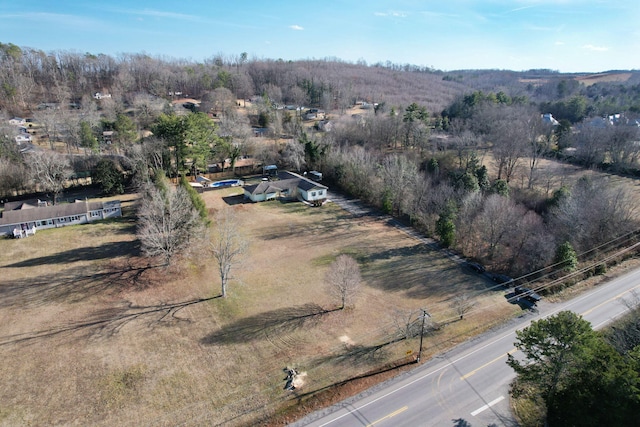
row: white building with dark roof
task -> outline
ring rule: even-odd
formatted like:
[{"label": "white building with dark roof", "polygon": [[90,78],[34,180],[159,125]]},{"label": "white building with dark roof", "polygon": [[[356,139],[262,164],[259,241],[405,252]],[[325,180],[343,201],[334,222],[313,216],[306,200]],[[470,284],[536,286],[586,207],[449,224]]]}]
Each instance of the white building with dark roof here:
[{"label": "white building with dark roof", "polygon": [[292,172],[286,171],[278,171],[277,176],[272,179],[263,181],[257,184],[245,186],[244,191],[245,198],[255,202],[277,199],[277,198],[290,199],[295,199],[314,204],[320,204],[326,200],[328,187],[312,180]]},{"label": "white building with dark roof", "polygon": [[73,203],[60,204],[51,206],[46,203],[35,199],[23,201],[6,203],[0,219],[0,235],[11,235],[15,237],[25,237],[41,229],[54,228],[70,225],[82,224],[104,219],[122,216],[120,200],[101,202],[77,201]]}]

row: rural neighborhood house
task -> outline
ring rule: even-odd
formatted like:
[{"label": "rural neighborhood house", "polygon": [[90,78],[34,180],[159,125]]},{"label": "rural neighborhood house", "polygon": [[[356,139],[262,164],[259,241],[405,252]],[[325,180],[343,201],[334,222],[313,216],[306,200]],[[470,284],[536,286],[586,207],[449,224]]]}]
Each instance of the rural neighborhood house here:
[{"label": "rural neighborhood house", "polygon": [[244,191],[245,197],[254,202],[266,201],[279,198],[288,199],[295,199],[314,204],[320,204],[326,200],[328,187],[312,180],[292,172],[286,171],[279,171],[276,175],[268,180],[262,182],[244,187]]},{"label": "rural neighborhood house", "polygon": [[6,203],[0,219],[0,235],[8,235],[18,238],[34,234],[38,229],[55,228],[70,225],[82,224],[104,219],[122,216],[120,200],[101,202],[93,202],[77,200],[73,203],[68,203],[51,206],[44,202],[37,199],[30,200]]}]

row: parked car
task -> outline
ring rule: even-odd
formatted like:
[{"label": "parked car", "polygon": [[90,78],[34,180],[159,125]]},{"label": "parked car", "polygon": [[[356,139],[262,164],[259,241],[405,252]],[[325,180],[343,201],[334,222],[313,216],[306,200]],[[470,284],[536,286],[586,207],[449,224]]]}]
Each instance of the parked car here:
[{"label": "parked car", "polygon": [[519,286],[514,287],[514,293],[517,299],[522,298],[534,304],[541,300],[541,296],[532,290],[531,289]]},{"label": "parked car", "polygon": [[468,262],[467,264],[469,268],[479,273],[483,273],[487,270],[481,264],[473,262]]},{"label": "parked car", "polygon": [[514,279],[509,276],[502,274],[491,274],[491,279],[495,282],[504,286],[505,287],[509,287],[513,285],[513,280]]}]

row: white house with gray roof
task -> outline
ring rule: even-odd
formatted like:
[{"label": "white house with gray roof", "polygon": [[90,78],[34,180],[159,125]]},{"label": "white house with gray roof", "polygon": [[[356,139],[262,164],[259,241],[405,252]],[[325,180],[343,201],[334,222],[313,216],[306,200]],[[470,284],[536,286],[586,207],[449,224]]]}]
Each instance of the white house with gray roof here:
[{"label": "white house with gray roof", "polygon": [[15,237],[25,237],[32,234],[41,229],[54,228],[70,225],[82,224],[104,219],[122,216],[120,200],[101,202],[91,202],[84,200],[77,200],[73,203],[60,204],[51,206],[47,203],[36,199],[30,200],[6,203],[0,219],[0,235],[11,235]]},{"label": "white house with gray roof", "polygon": [[244,194],[246,198],[254,202],[258,202],[280,198],[289,199],[297,199],[314,204],[321,204],[327,197],[327,193],[328,187],[312,180],[292,172],[286,171],[279,171],[276,177],[269,180],[263,181],[258,184],[250,185],[244,187]]}]

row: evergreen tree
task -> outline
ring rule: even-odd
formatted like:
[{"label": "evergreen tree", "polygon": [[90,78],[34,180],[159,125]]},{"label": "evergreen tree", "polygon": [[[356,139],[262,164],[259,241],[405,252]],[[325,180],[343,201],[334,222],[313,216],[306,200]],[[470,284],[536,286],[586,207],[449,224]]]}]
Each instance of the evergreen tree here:
[{"label": "evergreen tree", "polygon": [[571,243],[567,241],[562,244],[557,248],[554,260],[559,266],[561,268],[565,271],[570,272],[575,270],[578,264],[577,255]]},{"label": "evergreen tree", "polygon": [[103,158],[98,162],[92,175],[92,179],[100,184],[103,193],[108,195],[124,193],[124,175],[113,160]]}]

